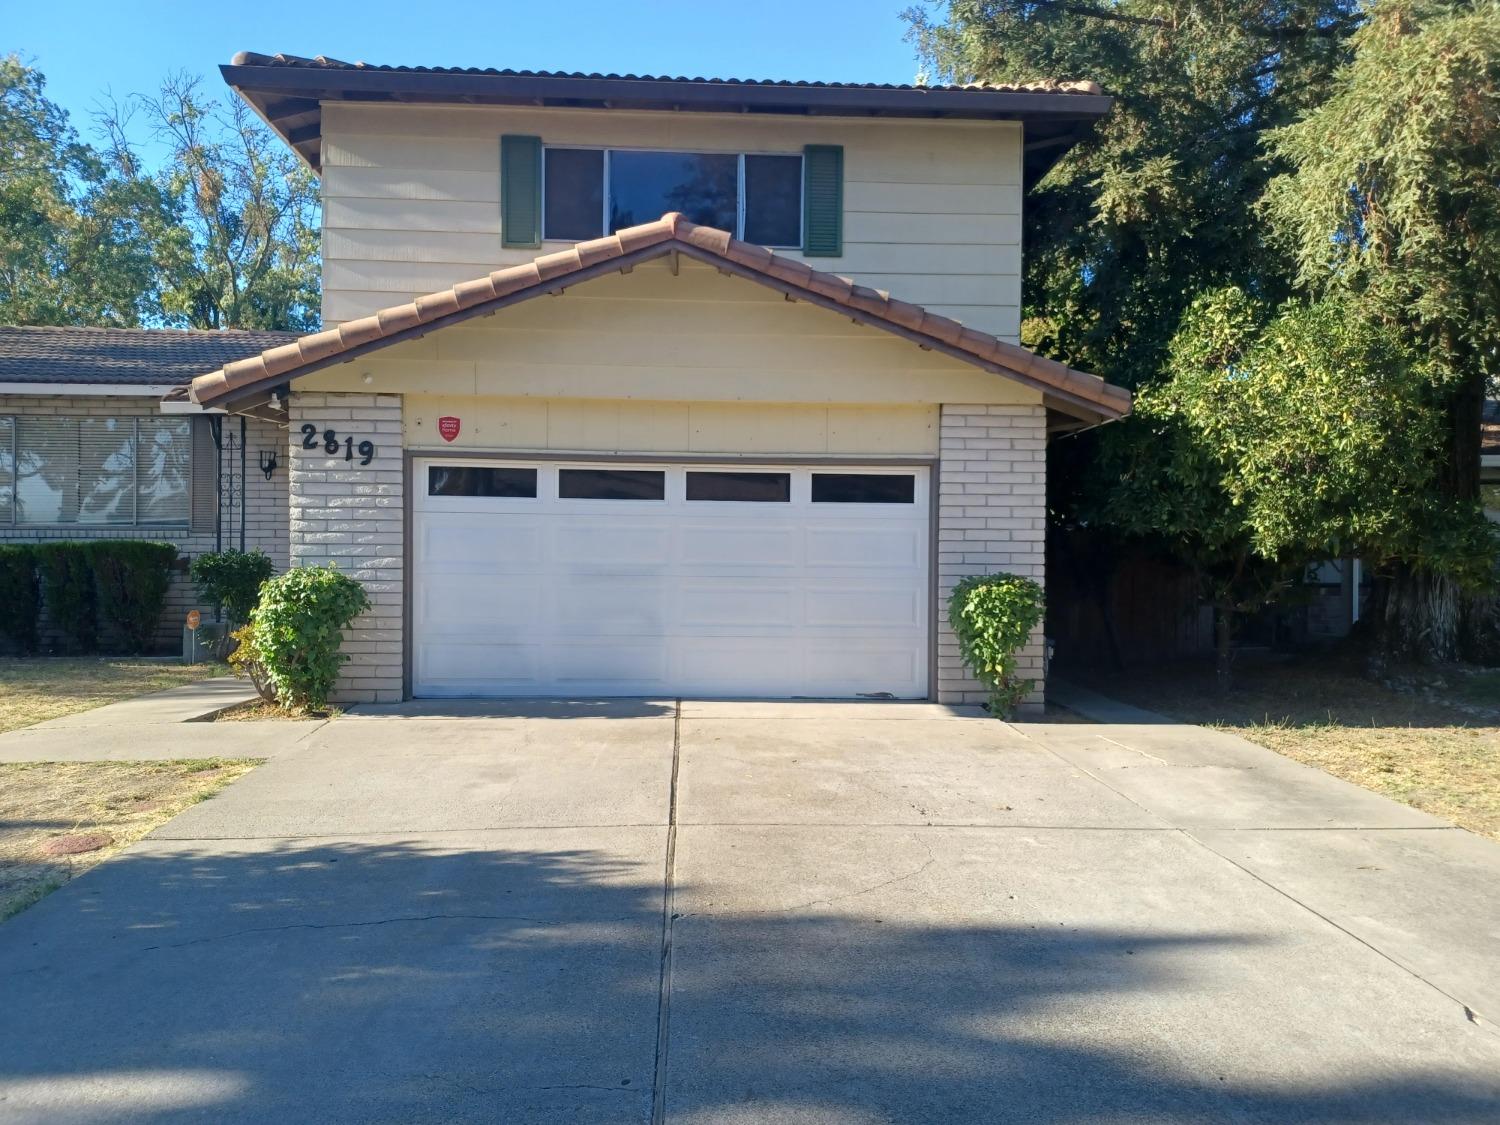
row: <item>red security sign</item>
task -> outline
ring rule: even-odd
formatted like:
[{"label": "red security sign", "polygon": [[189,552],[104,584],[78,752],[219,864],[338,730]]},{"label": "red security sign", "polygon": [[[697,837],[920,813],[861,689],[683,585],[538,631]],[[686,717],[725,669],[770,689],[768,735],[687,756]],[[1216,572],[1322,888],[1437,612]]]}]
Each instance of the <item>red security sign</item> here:
[{"label": "red security sign", "polygon": [[461,423],[459,417],[444,416],[437,420],[438,431],[444,440],[448,442],[454,441],[459,434]]}]

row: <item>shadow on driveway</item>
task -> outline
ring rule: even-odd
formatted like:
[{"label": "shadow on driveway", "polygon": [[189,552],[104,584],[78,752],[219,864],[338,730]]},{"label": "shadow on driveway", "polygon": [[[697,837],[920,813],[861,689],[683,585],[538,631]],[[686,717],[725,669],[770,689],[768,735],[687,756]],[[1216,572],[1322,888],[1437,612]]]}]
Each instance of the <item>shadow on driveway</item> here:
[{"label": "shadow on driveway", "polygon": [[[150,840],[0,929],[0,1121],[649,1121],[656,1059],[662,929],[661,829],[620,829],[606,849],[568,846],[570,829],[373,844],[261,841],[218,850]],[[844,913],[753,915],[714,913],[712,956],[691,955],[692,919],[678,920],[666,1093],[668,1120],[833,1122],[1156,1121],[1480,1121],[1500,1116],[1500,1093],[1458,1073],[1413,1070],[1331,1077],[1317,1085],[1198,1072],[1156,1040],[1110,1040],[1067,1034],[1068,1023],[1108,1022],[1111,1005],[1196,989],[1192,965],[1208,970],[1237,947],[1277,940],[1224,930],[1177,935],[1005,925],[917,926]],[[1289,1058],[1317,1050],[1316,1042],[1287,1041]],[[702,1038],[705,1014],[719,1031]]]}]

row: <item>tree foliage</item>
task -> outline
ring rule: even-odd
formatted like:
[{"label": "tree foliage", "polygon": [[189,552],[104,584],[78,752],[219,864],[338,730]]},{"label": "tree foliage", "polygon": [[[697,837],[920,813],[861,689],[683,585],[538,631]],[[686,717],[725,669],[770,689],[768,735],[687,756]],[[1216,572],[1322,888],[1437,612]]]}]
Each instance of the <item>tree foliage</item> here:
[{"label": "tree foliage", "polygon": [[65,112],[46,97],[44,76],[14,55],[0,57],[0,323],[132,326],[151,314],[156,299],[156,277],[152,246],[171,224],[171,205],[154,184],[126,174],[78,137]]},{"label": "tree foliage", "polygon": [[[1482,580],[1494,548],[1481,511],[1445,504],[1437,491],[1443,450],[1441,416],[1432,409],[1431,357],[1412,348],[1395,327],[1367,318],[1358,306],[1338,299],[1288,303],[1273,311],[1235,288],[1206,294],[1190,310],[1170,349],[1167,378],[1141,391],[1137,410],[1154,440],[1130,446],[1134,459],[1119,476],[1122,486],[1141,492],[1122,508],[1137,530],[1166,529],[1179,536],[1198,534],[1207,542],[1242,542],[1264,559],[1290,559],[1295,564],[1353,553],[1377,565],[1391,559],[1418,560],[1421,565]],[[1185,494],[1199,498],[1202,508],[1181,502]]]},{"label": "tree foliage", "polygon": [[1433,395],[1427,409],[1442,421],[1434,446],[1442,462],[1423,511],[1414,515],[1417,547],[1409,556],[1393,558],[1381,576],[1376,607],[1384,655],[1442,660],[1495,647],[1462,640],[1492,630],[1500,612],[1492,594],[1475,590],[1474,569],[1445,565],[1472,550],[1472,540],[1452,538],[1478,508],[1481,416],[1486,395],[1495,393],[1500,366],[1500,146],[1500,7],[1491,0],[1377,0],[1354,42],[1356,50],[1332,94],[1297,123],[1272,134],[1271,149],[1293,169],[1270,184],[1263,210],[1295,257],[1298,283],[1313,294],[1354,303],[1365,316],[1389,325],[1426,357]]},{"label": "tree foliage", "polygon": [[1446,502],[1437,485],[1443,468],[1442,414],[1432,409],[1431,359],[1411,346],[1394,326],[1370,319],[1358,304],[1331,297],[1317,302],[1292,301],[1274,309],[1234,288],[1206,294],[1191,307],[1170,347],[1165,376],[1138,393],[1136,439],[1111,443],[1102,466],[1110,482],[1100,498],[1111,519],[1130,532],[1165,537],[1201,577],[1205,596],[1219,613],[1222,680],[1232,616],[1274,601],[1313,561],[1356,554],[1377,567],[1395,560],[1482,583],[1495,556],[1494,534],[1477,506]]},{"label": "tree foliage", "polygon": [[1158,373],[1182,314],[1198,293],[1233,284],[1274,302],[1286,294],[1287,273],[1253,208],[1279,166],[1260,144],[1265,132],[1288,124],[1324,97],[1359,15],[1356,0],[1218,1],[1206,4],[1184,0],[952,0],[937,21],[928,7],[907,12],[915,40],[934,76],[950,81],[1029,81],[1041,77],[1094,79],[1115,98],[1114,111],[1060,161],[1027,200],[1023,341],[1051,355],[1131,388]]},{"label": "tree foliage", "polygon": [[1171,0],[953,0],[937,23],[926,9],[909,14],[918,43],[938,74],[950,80],[1094,77],[1116,98],[1115,112],[1053,169],[1028,200],[1024,342],[1138,390],[1137,417],[1094,438],[1064,442],[1051,462],[1054,516],[1157,539],[1195,569],[1219,612],[1222,652],[1234,612],[1274,601],[1310,560],[1358,552],[1386,575],[1445,588],[1391,598],[1409,654],[1452,656],[1459,629],[1432,616],[1490,573],[1496,545],[1476,505],[1479,413],[1500,345],[1500,97],[1500,8],[1491,0],[1358,0],[1189,4]]},{"label": "tree foliage", "polygon": [[[103,143],[97,147],[81,139],[65,111],[46,97],[44,76],[14,55],[0,59],[0,323],[122,326],[153,324],[207,328],[305,329],[317,327],[319,299],[318,201],[314,177],[236,98],[224,104],[203,96],[194,78],[171,76],[154,97],[135,97],[100,114]],[[132,134],[137,128],[166,154],[160,169],[148,170]]]},{"label": "tree foliage", "polygon": [[1385,318],[1430,352],[1435,386],[1454,389],[1495,377],[1500,331],[1500,69],[1500,5],[1492,3],[1379,0],[1354,42],[1356,51],[1332,94],[1301,120],[1271,135],[1269,148],[1293,169],[1272,182],[1263,207],[1295,255],[1296,280],[1310,292],[1358,295],[1369,302],[1369,315]]},{"label": "tree foliage", "polygon": [[154,245],[154,256],[160,275],[160,310],[169,321],[200,328],[307,329],[317,328],[319,281],[318,197],[315,177],[280,140],[263,127],[242,98],[222,103],[203,94],[198,79],[180,74],[167,78],[156,97],[138,96],[102,115],[111,150],[122,165],[140,164],[130,138],[133,119],[140,116],[154,141],[166,146],[170,156],[154,181],[173,206],[176,221]]}]

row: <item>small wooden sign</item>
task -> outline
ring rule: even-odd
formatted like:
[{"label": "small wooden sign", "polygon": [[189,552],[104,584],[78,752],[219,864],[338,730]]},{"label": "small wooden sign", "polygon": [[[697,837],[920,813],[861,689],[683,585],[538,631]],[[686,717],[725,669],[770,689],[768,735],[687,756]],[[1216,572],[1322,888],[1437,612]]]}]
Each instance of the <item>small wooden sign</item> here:
[{"label": "small wooden sign", "polygon": [[200,611],[195,609],[188,612],[186,619],[186,626],[188,630],[193,631],[197,630],[200,626],[201,622],[201,615]]}]

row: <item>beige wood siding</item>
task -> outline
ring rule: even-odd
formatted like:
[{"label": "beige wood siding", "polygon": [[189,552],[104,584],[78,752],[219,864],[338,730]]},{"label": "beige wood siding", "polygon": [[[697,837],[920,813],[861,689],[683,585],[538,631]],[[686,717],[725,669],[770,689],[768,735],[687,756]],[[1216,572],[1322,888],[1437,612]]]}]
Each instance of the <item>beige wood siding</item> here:
[{"label": "beige wood siding", "polygon": [[542,296],[303,377],[296,390],[483,396],[510,398],[640,400],[651,402],[853,404],[1040,403],[1039,392],[819,306],[790,300],[763,286],[684,258],[676,276],[662,259],[570,287],[560,296]]},{"label": "beige wood siding", "polygon": [[[936,405],[900,406],[647,402],[565,399],[531,399],[411,394],[404,396],[404,441],[408,449],[436,449],[709,455],[937,456],[939,409]],[[461,423],[458,437],[450,443],[439,436],[437,418],[455,416]]]},{"label": "beige wood siding", "polygon": [[332,104],[323,109],[324,317],[332,325],[566,245],[551,242],[541,251],[500,248],[498,137],[503,133],[540,134],[546,143],[732,151],[798,152],[809,143],[841,144],[845,149],[845,256],[814,259],[812,263],[1014,341],[1019,332],[1022,127],[1015,123],[760,118],[732,115]]}]

